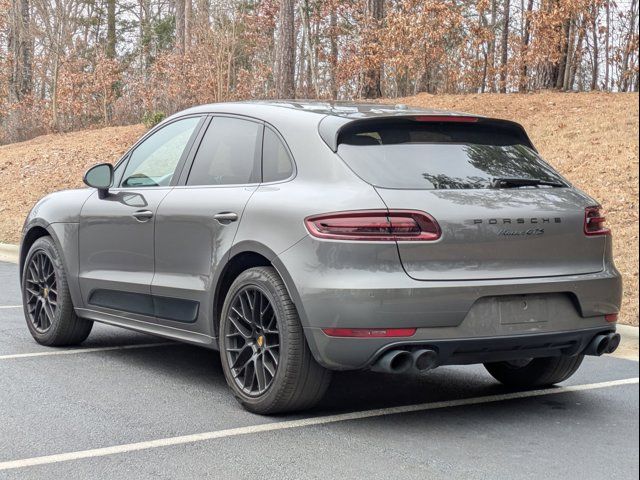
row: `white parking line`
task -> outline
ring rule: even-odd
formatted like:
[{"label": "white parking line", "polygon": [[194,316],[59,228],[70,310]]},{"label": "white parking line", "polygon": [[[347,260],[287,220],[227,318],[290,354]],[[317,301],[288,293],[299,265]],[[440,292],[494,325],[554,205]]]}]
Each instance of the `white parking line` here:
[{"label": "white parking line", "polygon": [[341,414],[262,424],[256,425],[160,439],[93,449],[0,462],[0,471],[96,457],[106,456],[144,450],[199,442],[222,438],[280,430],[328,424],[398,414],[465,406],[550,395],[599,389],[625,385],[638,384],[639,377],[596,383],[536,390],[447,401],[435,402],[354,412]]},{"label": "white parking line", "polygon": [[8,305],[4,306],[0,306],[0,309],[9,309],[22,308],[22,305]]},{"label": "white parking line", "polygon": [[99,352],[118,350],[149,348],[172,345],[180,345],[180,343],[172,342],[157,342],[155,343],[137,344],[118,346],[87,348],[66,349],[60,350],[50,350],[39,352],[35,352],[14,354],[0,355],[0,360],[4,360],[36,357],[60,355],[64,355]]}]

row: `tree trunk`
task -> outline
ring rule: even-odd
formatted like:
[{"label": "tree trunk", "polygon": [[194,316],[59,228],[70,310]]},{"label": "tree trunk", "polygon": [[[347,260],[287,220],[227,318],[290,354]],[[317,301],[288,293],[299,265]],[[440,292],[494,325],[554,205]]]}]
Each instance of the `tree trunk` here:
[{"label": "tree trunk", "polygon": [[569,84],[571,75],[573,57],[575,53],[573,47],[575,40],[575,35],[576,23],[574,19],[569,22],[569,31],[567,47],[567,53],[565,62],[564,75],[562,81],[562,89],[566,91],[571,89]]},{"label": "tree trunk", "polygon": [[568,63],[569,47],[570,25],[571,20],[567,19],[563,24],[562,28],[561,45],[561,53],[555,85],[556,89],[561,89],[563,87],[565,79],[565,71],[567,67]]},{"label": "tree trunk", "polygon": [[491,34],[491,39],[489,43],[488,50],[488,57],[487,74],[489,86],[489,91],[493,92],[495,89],[494,75],[495,67],[496,33],[497,2],[497,0],[492,0],[491,7],[491,18],[490,22]]},{"label": "tree trunk", "polygon": [[583,50],[583,45],[585,37],[586,27],[586,21],[583,15],[583,18],[577,26],[578,30],[578,38],[574,55],[571,64],[570,76],[569,81],[568,89],[573,89],[575,82],[577,72],[579,67],[582,60]]},{"label": "tree trunk", "polygon": [[192,10],[192,0],[184,0],[184,39],[185,51],[189,50],[191,45],[192,33],[192,21],[193,17]]},{"label": "tree trunk", "polygon": [[336,100],[338,96],[337,69],[338,57],[338,44],[337,21],[337,13],[333,5],[330,15],[330,55],[329,59],[330,81],[331,99]]},{"label": "tree trunk", "polygon": [[175,46],[179,53],[184,53],[185,49],[184,39],[185,39],[185,0],[175,0]]},{"label": "tree trunk", "polygon": [[508,47],[510,15],[510,0],[505,0],[503,24],[501,44],[501,59],[500,82],[500,93],[506,93],[507,89]]},{"label": "tree trunk", "polygon": [[280,9],[278,22],[279,26],[279,34],[277,54],[276,96],[280,98],[295,98],[295,49],[294,14],[295,0],[280,0]]},{"label": "tree trunk", "polygon": [[199,28],[204,28],[209,27],[210,23],[210,18],[209,20],[210,12],[210,6],[208,0],[197,0],[197,23],[199,26]]},{"label": "tree trunk", "polygon": [[8,66],[10,68],[9,77],[9,98],[14,101],[18,101],[32,92],[32,68],[33,48],[34,44],[31,32],[30,5],[29,0],[15,0],[12,10],[13,14],[8,33],[8,52],[11,59]]},{"label": "tree trunk", "polygon": [[[380,98],[382,94],[381,78],[382,66],[379,56],[379,52],[376,52],[376,57],[373,62],[373,66],[367,70],[365,74],[363,95],[367,98]],[[375,30],[378,31],[384,18],[384,0],[368,0],[368,9],[370,18],[375,25]],[[376,43],[378,43],[378,39],[376,37]]]},{"label": "tree trunk", "polygon": [[107,39],[106,54],[107,58],[112,59],[116,58],[116,7],[116,0],[107,0]]},{"label": "tree trunk", "polygon": [[529,0],[527,6],[524,23],[522,44],[520,73],[519,90],[521,92],[525,92],[528,88],[528,65],[527,54],[530,42],[531,18],[530,19],[532,13],[534,0]]},{"label": "tree trunk", "polygon": [[598,35],[598,8],[595,4],[593,7],[592,22],[592,36],[593,46],[592,57],[593,61],[592,65],[592,69],[591,90],[598,90],[599,60]]},{"label": "tree trunk", "polygon": [[606,0],[605,2],[606,20],[605,18],[606,23],[605,42],[605,74],[604,87],[606,91],[610,89],[609,83],[610,73],[610,1]]},{"label": "tree trunk", "polygon": [[632,53],[632,49],[634,48],[634,39],[636,27],[636,22],[638,11],[637,7],[638,3],[638,0],[632,0],[630,8],[630,22],[629,29],[624,47],[620,76],[618,83],[619,89],[624,92],[629,91],[630,79],[632,73],[629,68],[629,60]]}]

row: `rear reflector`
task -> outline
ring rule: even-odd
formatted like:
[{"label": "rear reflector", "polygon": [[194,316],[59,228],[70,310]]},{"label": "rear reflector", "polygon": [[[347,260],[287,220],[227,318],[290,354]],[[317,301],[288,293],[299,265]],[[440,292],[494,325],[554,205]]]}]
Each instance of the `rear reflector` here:
[{"label": "rear reflector", "polygon": [[620,316],[616,313],[612,314],[609,314],[605,315],[605,320],[610,323],[614,323],[618,321],[618,316]]},{"label": "rear reflector", "polygon": [[601,207],[597,206],[587,207],[585,211],[584,233],[588,236],[595,236],[606,235],[610,233],[610,230],[604,226],[606,220],[601,211]]},{"label": "rear reflector", "polygon": [[408,337],[414,335],[416,331],[416,328],[406,328],[384,329],[374,329],[358,328],[354,329],[346,328],[326,328],[322,331],[327,335],[333,337],[347,337],[370,338],[393,337]]},{"label": "rear reflector", "polygon": [[392,210],[388,212],[384,210],[369,210],[367,211],[353,211],[332,213],[313,216],[305,218],[305,225],[312,236],[325,239],[367,241],[433,241],[440,239],[441,233],[438,223],[429,215],[421,211],[403,210]]}]

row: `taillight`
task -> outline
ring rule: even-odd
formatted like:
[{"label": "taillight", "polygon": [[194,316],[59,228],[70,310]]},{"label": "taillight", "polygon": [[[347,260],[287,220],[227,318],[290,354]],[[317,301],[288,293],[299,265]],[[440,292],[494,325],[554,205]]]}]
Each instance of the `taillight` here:
[{"label": "taillight", "polygon": [[421,211],[403,210],[370,210],[366,211],[357,211],[339,212],[312,216],[305,219],[305,225],[312,236],[325,239],[365,241],[432,241],[440,239],[441,233],[438,223],[429,215]]},{"label": "taillight", "polygon": [[369,338],[400,337],[407,337],[412,336],[416,333],[416,328],[392,328],[388,329],[384,328],[371,329],[365,328],[324,328],[323,331],[326,335],[334,337],[346,337]]},{"label": "taillight", "polygon": [[610,233],[610,230],[604,226],[606,220],[601,211],[601,207],[597,206],[587,207],[585,211],[584,232],[587,236],[593,236],[606,235]]}]

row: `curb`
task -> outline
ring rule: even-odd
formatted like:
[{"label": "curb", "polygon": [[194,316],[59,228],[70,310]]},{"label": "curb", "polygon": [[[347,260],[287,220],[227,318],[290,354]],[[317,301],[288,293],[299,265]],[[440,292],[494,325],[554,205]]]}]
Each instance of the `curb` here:
[{"label": "curb", "polygon": [[6,244],[0,243],[0,261],[7,261],[13,263],[18,263],[19,257],[19,245]]}]

